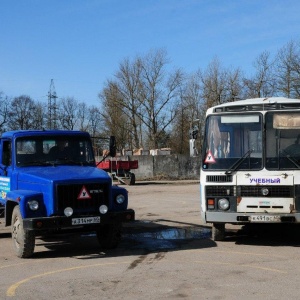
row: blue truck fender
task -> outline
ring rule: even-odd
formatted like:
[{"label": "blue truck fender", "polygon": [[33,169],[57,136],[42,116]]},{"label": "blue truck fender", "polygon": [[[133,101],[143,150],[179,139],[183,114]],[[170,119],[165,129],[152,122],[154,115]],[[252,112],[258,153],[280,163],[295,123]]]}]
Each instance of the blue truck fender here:
[{"label": "blue truck fender", "polygon": [[[16,205],[19,205],[21,214],[23,219],[28,218],[41,217],[46,215],[46,210],[43,199],[43,193],[38,192],[34,191],[24,190],[17,190],[15,191],[11,191],[7,192],[6,198],[5,211],[5,225],[7,226],[11,225],[11,219],[13,210]],[[33,200],[37,201],[39,205],[37,210],[31,210],[29,207],[28,202]]]}]

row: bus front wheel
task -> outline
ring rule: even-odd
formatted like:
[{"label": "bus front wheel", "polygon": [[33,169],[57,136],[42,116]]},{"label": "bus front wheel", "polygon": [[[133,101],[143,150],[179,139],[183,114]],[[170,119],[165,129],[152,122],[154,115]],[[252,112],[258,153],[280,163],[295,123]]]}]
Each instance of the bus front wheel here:
[{"label": "bus front wheel", "polygon": [[223,223],[213,223],[212,228],[212,240],[215,241],[221,241],[225,239],[225,224]]}]

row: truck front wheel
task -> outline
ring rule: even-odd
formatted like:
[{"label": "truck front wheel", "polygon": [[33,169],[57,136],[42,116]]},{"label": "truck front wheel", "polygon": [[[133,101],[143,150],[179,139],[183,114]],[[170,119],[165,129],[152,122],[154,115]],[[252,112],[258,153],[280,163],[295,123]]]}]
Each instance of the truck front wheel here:
[{"label": "truck front wheel", "polygon": [[12,222],[11,229],[13,248],[17,256],[21,258],[25,258],[29,257],[33,254],[35,245],[35,235],[33,231],[25,230],[24,229],[23,224],[23,220],[21,215],[19,206],[17,205],[16,205],[13,210],[12,217]]},{"label": "truck front wheel", "polygon": [[102,249],[112,249],[117,247],[121,239],[121,235],[122,225],[121,223],[119,224],[111,224],[101,225],[101,226],[97,231],[97,238]]},{"label": "truck front wheel", "polygon": [[225,224],[223,223],[213,223],[212,228],[212,240],[215,241],[221,241],[225,239]]}]

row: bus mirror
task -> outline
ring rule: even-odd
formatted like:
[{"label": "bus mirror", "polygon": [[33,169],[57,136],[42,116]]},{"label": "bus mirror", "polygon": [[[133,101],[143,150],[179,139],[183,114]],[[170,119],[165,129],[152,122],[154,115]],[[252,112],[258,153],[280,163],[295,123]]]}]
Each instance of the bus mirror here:
[{"label": "bus mirror", "polygon": [[110,136],[109,150],[110,154],[111,157],[115,157],[116,155],[116,143],[115,136]]}]

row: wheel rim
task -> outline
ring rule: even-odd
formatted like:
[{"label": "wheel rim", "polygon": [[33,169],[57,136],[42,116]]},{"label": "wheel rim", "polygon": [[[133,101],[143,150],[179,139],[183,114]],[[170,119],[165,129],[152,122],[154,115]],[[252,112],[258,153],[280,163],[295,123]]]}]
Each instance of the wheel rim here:
[{"label": "wheel rim", "polygon": [[14,243],[18,249],[20,246],[19,235],[18,233],[20,229],[19,230],[20,225],[20,221],[18,217],[16,217],[13,224],[12,232],[12,236]]}]

